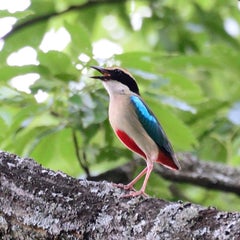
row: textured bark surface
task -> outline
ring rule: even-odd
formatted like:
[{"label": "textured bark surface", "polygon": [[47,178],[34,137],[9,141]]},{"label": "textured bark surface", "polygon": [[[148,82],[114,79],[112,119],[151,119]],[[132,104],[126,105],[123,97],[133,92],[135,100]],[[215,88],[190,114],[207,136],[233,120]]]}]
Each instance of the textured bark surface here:
[{"label": "textured bark surface", "polygon": [[0,239],[122,239],[205,239],[240,239],[240,213],[221,212],[213,208],[208,208],[190,203],[173,202],[147,197],[138,197],[129,199],[120,197],[125,191],[114,187],[108,182],[94,182],[74,179],[60,172],[54,172],[43,168],[32,160],[21,158],[16,155],[0,152]]}]

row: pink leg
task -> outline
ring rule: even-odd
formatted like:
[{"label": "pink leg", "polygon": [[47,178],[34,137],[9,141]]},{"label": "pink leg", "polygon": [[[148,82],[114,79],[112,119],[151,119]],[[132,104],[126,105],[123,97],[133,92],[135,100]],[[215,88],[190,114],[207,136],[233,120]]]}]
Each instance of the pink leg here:
[{"label": "pink leg", "polygon": [[141,177],[145,175],[148,170],[148,167],[147,167],[141,171],[137,176],[137,177],[133,179],[130,183],[125,186],[125,189],[131,189],[134,185],[137,181],[138,182],[139,179],[141,179]]},{"label": "pink leg", "polygon": [[120,184],[113,184],[117,187],[124,188],[125,190],[132,189],[133,189],[133,185],[145,174],[146,174],[146,173],[148,169],[148,167],[145,168],[138,174],[136,178],[133,179],[130,183],[126,185]]},{"label": "pink leg", "polygon": [[122,196],[125,197],[134,197],[140,195],[148,195],[145,192],[146,186],[151,173],[153,168],[153,164],[152,162],[147,164],[149,165],[135,178],[132,182],[127,185],[127,186],[133,183],[133,184],[136,183],[146,172],[146,174],[143,185],[142,186],[140,190],[138,191],[132,192],[129,194]]}]

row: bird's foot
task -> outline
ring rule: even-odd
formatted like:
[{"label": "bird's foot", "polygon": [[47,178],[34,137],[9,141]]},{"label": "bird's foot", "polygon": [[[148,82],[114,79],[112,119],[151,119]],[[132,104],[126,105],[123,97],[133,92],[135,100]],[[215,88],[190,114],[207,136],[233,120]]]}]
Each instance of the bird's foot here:
[{"label": "bird's foot", "polygon": [[138,191],[137,191],[134,189],[132,184],[128,184],[126,185],[119,183],[121,184],[112,183],[113,186],[119,188],[121,188],[125,190],[130,190],[130,193],[129,194],[125,194],[121,196],[121,198],[134,197],[141,195],[148,197],[148,196],[145,192],[145,191],[141,189]]},{"label": "bird's foot", "polygon": [[122,195],[121,198],[125,198],[134,197],[142,195],[146,197],[148,197],[148,195],[142,190],[138,190],[140,191],[130,191],[130,193],[128,194]]},{"label": "bird's foot", "polygon": [[112,185],[115,187],[124,189],[125,190],[131,190],[135,191],[135,190],[132,185],[128,184],[126,185],[119,183],[120,184],[113,183]]}]

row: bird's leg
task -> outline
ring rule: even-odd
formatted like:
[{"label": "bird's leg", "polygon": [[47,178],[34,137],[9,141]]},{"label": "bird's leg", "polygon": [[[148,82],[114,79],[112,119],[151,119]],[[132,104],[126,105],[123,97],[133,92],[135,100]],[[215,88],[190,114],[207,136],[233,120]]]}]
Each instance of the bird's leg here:
[{"label": "bird's leg", "polygon": [[139,178],[145,174],[146,172],[146,175],[142,186],[140,190],[139,191],[131,192],[130,193],[130,194],[123,195],[122,197],[133,197],[144,194],[143,195],[147,196],[147,194],[145,192],[146,186],[151,173],[153,169],[153,163],[148,161],[147,166],[131,183],[129,183],[130,185],[133,181],[134,183],[139,180]]},{"label": "bird's leg", "polygon": [[131,189],[135,190],[134,189],[133,187],[136,182],[145,174],[146,174],[146,173],[148,169],[148,167],[145,168],[138,174],[136,178],[133,179],[130,183],[126,185],[122,184],[114,184],[114,186],[125,189],[126,190]]},{"label": "bird's leg", "polygon": [[138,182],[146,173],[148,169],[148,167],[144,168],[137,176],[137,177],[134,178],[129,184],[125,185],[124,189],[128,190],[126,189],[132,189],[136,182]]}]

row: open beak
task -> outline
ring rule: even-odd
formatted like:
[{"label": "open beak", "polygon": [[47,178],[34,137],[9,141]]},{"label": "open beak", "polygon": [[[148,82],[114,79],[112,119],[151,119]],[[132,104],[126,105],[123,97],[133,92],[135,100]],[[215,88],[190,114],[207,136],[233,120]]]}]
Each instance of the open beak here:
[{"label": "open beak", "polygon": [[103,80],[101,81],[106,81],[111,79],[111,75],[109,71],[109,70],[106,69],[98,66],[89,66],[92,68],[98,71],[103,75],[101,76],[91,76],[91,78],[98,79]]}]

